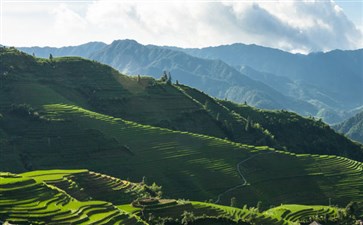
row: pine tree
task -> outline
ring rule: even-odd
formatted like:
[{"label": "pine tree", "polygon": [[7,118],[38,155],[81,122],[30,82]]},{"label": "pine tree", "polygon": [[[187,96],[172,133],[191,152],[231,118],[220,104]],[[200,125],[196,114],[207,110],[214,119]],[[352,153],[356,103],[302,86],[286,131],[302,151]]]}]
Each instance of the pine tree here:
[{"label": "pine tree", "polygon": [[167,78],[166,83],[170,85],[172,84],[172,79],[171,74],[169,71]]}]

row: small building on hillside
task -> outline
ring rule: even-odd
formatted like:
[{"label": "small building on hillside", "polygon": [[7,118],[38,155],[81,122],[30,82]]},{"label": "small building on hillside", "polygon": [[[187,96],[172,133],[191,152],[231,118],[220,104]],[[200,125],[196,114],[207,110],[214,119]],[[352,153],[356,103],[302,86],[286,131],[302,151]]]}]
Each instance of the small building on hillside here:
[{"label": "small building on hillside", "polygon": [[315,221],[313,221],[313,222],[308,225],[321,225],[321,224]]}]

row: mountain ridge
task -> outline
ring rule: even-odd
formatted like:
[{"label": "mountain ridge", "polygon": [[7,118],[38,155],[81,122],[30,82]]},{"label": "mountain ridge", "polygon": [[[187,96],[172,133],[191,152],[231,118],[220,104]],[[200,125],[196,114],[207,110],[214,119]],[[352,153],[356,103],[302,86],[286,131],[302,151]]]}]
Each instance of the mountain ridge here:
[{"label": "mountain ridge", "polygon": [[[359,98],[362,94],[360,90],[360,84],[363,84],[363,73],[358,69],[363,66],[356,63],[357,59],[363,58],[363,49],[353,50],[334,50],[327,52],[316,52],[307,55],[287,53],[281,50],[255,45],[247,45],[238,43],[227,45],[197,49],[184,49],[176,47],[149,45],[142,45],[135,40],[117,40],[112,43],[117,50],[112,50],[108,44],[91,51],[86,51],[82,56],[97,60],[115,67],[122,72],[126,72],[134,75],[139,74],[151,74],[154,78],[158,78],[163,70],[169,70],[175,78],[181,82],[198,88],[216,97],[225,98],[242,103],[246,101],[250,104],[260,107],[279,109],[289,109],[304,115],[310,115],[322,118],[328,123],[333,124],[341,121],[353,115],[352,110],[363,105],[363,97]],[[268,86],[244,85],[242,80],[242,86],[233,86],[233,84],[225,83],[230,78],[231,69],[237,70],[240,74],[244,74],[252,80],[261,82]],[[227,67],[219,62],[210,63],[194,58],[185,61],[186,56],[163,51],[162,49],[169,49],[201,58],[219,60],[229,64]],[[221,70],[209,71],[190,67],[189,61],[195,61],[196,59],[203,68],[203,63],[210,68],[230,68]],[[272,74],[271,79],[267,75],[263,79],[253,77],[255,73],[245,70],[246,66],[259,73]],[[294,81],[281,84],[274,79],[278,77],[284,77]],[[140,54],[146,51],[141,49],[155,49],[149,56]],[[342,64],[337,68],[338,63],[342,57],[349,58],[349,60],[342,60]],[[349,79],[345,79],[341,74],[352,73]],[[31,54],[32,49],[20,48]],[[126,53],[120,43],[125,43]],[[317,73],[316,68],[320,68],[322,72]],[[221,80],[216,80],[219,73]],[[211,86],[218,89],[211,91]],[[311,74],[310,76],[301,76],[305,74]],[[275,90],[278,94],[274,93],[271,89]],[[330,72],[333,76],[329,79]],[[64,51],[62,55],[68,55]],[[329,69],[330,65],[335,68]],[[47,54],[42,53],[45,58]],[[139,53],[135,55],[135,51]]]},{"label": "mountain ridge", "polygon": [[[106,65],[78,57],[66,57],[46,59],[37,58],[14,49],[0,49],[1,86],[0,91],[0,171],[21,172],[39,170],[84,168],[128,180],[148,182],[155,182],[163,187],[164,198],[183,198],[229,205],[233,198],[242,205],[256,206],[260,200],[262,207],[267,208],[271,205],[290,204],[320,205],[330,201],[344,207],[351,201],[363,201],[362,186],[362,164],[363,150],[361,146],[334,132],[325,124],[312,118],[304,118],[296,114],[285,111],[268,111],[213,98],[193,88],[164,80],[141,76],[129,77]],[[77,191],[73,178],[65,182],[59,180],[58,185],[68,185],[67,190]],[[86,189],[76,194],[85,194]]]},{"label": "mountain ridge", "polygon": [[346,120],[341,123],[334,126],[333,127],[336,131],[342,133],[346,135],[350,138],[361,143],[363,143],[363,110],[352,117]]},{"label": "mountain ridge", "polygon": [[114,42],[89,56],[89,58],[105,63],[114,67],[122,72],[130,74],[147,74],[151,75],[155,78],[159,78],[162,71],[167,70],[171,72],[173,79],[202,90],[209,94],[223,99],[226,98],[242,103],[246,101],[253,105],[271,109],[291,109],[300,112],[305,115],[315,114],[316,109],[309,103],[300,101],[284,95],[278,91],[258,81],[251,79],[219,60],[205,60],[193,57],[177,51],[173,51],[151,45],[142,45],[133,40],[119,40]]},{"label": "mountain ridge", "polygon": [[[179,50],[198,57],[213,59],[220,59],[232,66],[239,67],[248,66],[258,71],[286,77],[294,80],[300,89],[308,91],[307,95],[300,99],[308,101],[322,110],[318,115],[320,117],[328,117],[324,115],[324,109],[333,112],[330,108],[343,111],[347,114],[339,117],[342,118],[349,116],[349,110],[363,105],[363,95],[361,88],[363,81],[363,66],[359,63],[363,58],[363,49],[353,50],[335,50],[324,53],[322,52],[312,53],[307,55],[293,54],[268,48],[239,44],[228,45],[199,49],[184,49],[180,48]],[[333,123],[340,121],[332,117],[328,122]],[[320,106],[326,104],[329,108]],[[325,96],[330,97],[330,100],[325,98]],[[350,78],[344,77],[349,74]],[[295,86],[289,89],[294,90]],[[318,101],[314,104],[314,99]]]}]

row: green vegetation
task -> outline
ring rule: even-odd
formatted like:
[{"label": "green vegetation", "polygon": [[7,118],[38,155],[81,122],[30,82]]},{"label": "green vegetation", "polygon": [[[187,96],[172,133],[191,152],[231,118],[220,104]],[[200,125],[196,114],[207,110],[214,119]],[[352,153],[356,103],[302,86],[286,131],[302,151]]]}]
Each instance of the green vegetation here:
[{"label": "green vegetation", "polygon": [[[97,113],[74,106],[55,104],[44,106],[40,114],[43,119],[34,121],[13,116],[6,117],[2,124],[6,130],[23,134],[21,142],[15,144],[7,143],[7,146],[15,147],[22,155],[16,155],[9,149],[0,160],[4,170],[8,166],[21,171],[26,167],[49,169],[60,167],[65,168],[88,168],[94,170],[100,170],[118,177],[128,177],[133,180],[141,180],[145,175],[150,182],[154,181],[162,185],[167,194],[165,197],[178,198],[182,197],[199,200],[213,199],[229,206],[231,197],[236,197],[240,204],[256,205],[260,199],[269,206],[284,203],[326,204],[330,197],[335,204],[344,205],[353,200],[363,199],[360,191],[363,183],[361,173],[363,165],[359,162],[336,156],[299,155],[274,150],[267,147],[253,147],[207,136],[152,127],[131,122]],[[23,129],[10,130],[13,124],[22,123]],[[33,137],[45,130],[48,135],[40,139]],[[296,196],[296,191],[302,189],[301,193]],[[216,177],[224,181],[217,182]],[[80,142],[74,141],[75,136]],[[16,160],[10,162],[11,157]]]},{"label": "green vegetation", "polygon": [[333,132],[329,127],[321,122],[301,117],[289,112],[268,111],[260,110],[251,107],[218,101],[195,89],[180,85],[172,85],[144,76],[130,77],[119,74],[116,70],[96,62],[76,57],[55,57],[51,60],[36,58],[11,48],[0,48],[1,62],[0,113],[4,114],[11,108],[25,106],[32,110],[32,117],[37,117],[42,106],[48,104],[65,104],[78,106],[96,112],[144,124],[176,130],[202,134],[251,145],[263,145],[298,153],[335,154],[361,161],[363,157],[362,146],[353,143],[346,138]]},{"label": "green vegetation", "polygon": [[[244,206],[243,208],[237,208],[193,201],[166,199],[139,198],[131,203],[116,206],[115,202],[123,195],[130,195],[127,191],[120,192],[120,188],[114,188],[107,193],[113,197],[107,202],[98,200],[103,196],[97,195],[97,191],[82,193],[91,200],[78,201],[73,195],[81,196],[65,185],[61,186],[65,189],[55,187],[62,181],[73,178],[78,190],[83,191],[76,177],[97,174],[101,177],[106,177],[110,183],[118,183],[118,179],[105,175],[83,170],[42,170],[20,174],[0,173],[0,220],[18,224],[134,224],[138,225],[174,224],[231,224],[250,225],[254,224],[265,225],[293,225],[314,220],[332,224],[339,224],[342,220],[339,215],[355,215],[358,209],[356,203],[349,204],[346,209],[340,209],[335,207],[298,205],[284,205],[261,212],[256,208]],[[82,181],[84,186],[92,186],[95,181],[89,180],[86,182]]]},{"label": "green vegetation", "polygon": [[94,199],[111,202],[115,204],[124,204],[130,202],[136,198],[158,196],[153,190],[152,187],[142,183],[132,183],[128,181],[118,179],[110,176],[88,171],[89,170],[41,170],[39,171],[35,171],[23,173],[20,175],[28,177],[40,182],[45,182],[61,189],[65,191],[74,198],[78,200],[83,201]]},{"label": "green vegetation", "polygon": [[282,110],[276,111],[257,109],[247,105],[237,104],[227,101],[218,101],[222,104],[234,112],[242,117],[247,117],[256,125],[265,128],[274,138],[276,142],[285,147],[285,149],[291,152],[300,153],[323,154],[331,154],[338,155],[362,161],[363,157],[362,153],[363,151],[362,145],[353,142],[341,135],[339,135],[331,128],[320,120],[311,117],[309,118],[305,118],[294,113]]},{"label": "green vegetation", "polygon": [[346,135],[353,140],[363,143],[363,111],[359,113],[358,113],[354,116],[341,123],[334,126],[334,129],[338,132],[342,133]]},{"label": "green vegetation", "polygon": [[[145,223],[134,216],[119,209],[110,203],[101,201],[79,201],[72,197],[62,190],[51,185],[46,184],[38,180],[32,179],[26,176],[17,175],[6,173],[0,173],[0,220],[16,224],[128,224],[136,224],[140,225]],[[43,173],[38,170],[37,174]],[[48,175],[41,175],[44,177]]]},{"label": "green vegetation", "polygon": [[[139,217],[150,223],[227,224],[244,224],[294,224],[285,218],[264,213],[271,205],[290,204],[325,205],[332,204],[343,208],[351,201],[363,202],[363,188],[362,163],[352,159],[361,159],[361,146],[334,132],[322,122],[304,118],[292,113],[259,110],[246,106],[213,99],[194,89],[181,85],[174,85],[143,76],[132,78],[120,74],[111,68],[91,61],[72,57],[68,58],[38,59],[12,49],[0,48],[2,82],[0,92],[0,170],[23,174],[17,175],[1,174],[3,187],[0,191],[0,199],[5,203],[0,219],[23,222],[25,217],[18,217],[15,201],[24,198],[20,208],[29,211],[42,202],[42,193],[54,190],[46,196],[65,195],[71,205],[43,203],[53,211],[48,217],[30,216],[31,220],[48,222],[58,217],[57,212],[84,221],[111,221],[113,214],[122,219],[127,218],[137,221]],[[138,209],[125,205],[146,198],[158,198],[158,204]],[[233,206],[245,209],[227,214],[234,209],[205,203],[174,201],[181,198],[230,205],[233,198]],[[87,204],[96,205],[101,215],[81,211]],[[312,214],[302,213],[291,218],[307,221]],[[7,189],[17,185],[22,191],[12,196]],[[321,213],[334,217],[335,210],[328,210]],[[26,194],[29,186],[37,188],[30,195]],[[177,211],[172,221],[167,221],[173,210]],[[132,183],[126,180],[139,181],[139,183]],[[49,198],[44,201],[58,202]],[[103,175],[89,170],[111,175]],[[135,212],[135,217],[128,215]],[[125,181],[114,177],[122,177]]]}]

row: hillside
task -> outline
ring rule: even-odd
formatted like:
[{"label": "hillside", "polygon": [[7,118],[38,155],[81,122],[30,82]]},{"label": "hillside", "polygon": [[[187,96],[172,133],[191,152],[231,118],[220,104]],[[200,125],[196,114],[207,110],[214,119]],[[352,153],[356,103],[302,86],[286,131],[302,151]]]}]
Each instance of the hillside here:
[{"label": "hillside", "polygon": [[[225,225],[229,224],[250,225],[254,224],[265,225],[293,225],[316,220],[323,222],[329,221],[330,224],[338,224],[346,220],[353,221],[348,217],[348,211],[336,207],[300,205],[284,205],[264,211],[260,208],[249,208],[245,206],[241,208],[223,206],[214,204],[191,201],[146,197],[130,199],[126,204],[120,204],[116,202],[119,198],[125,199],[124,196],[130,196],[130,193],[136,193],[134,186],[145,187],[143,183],[134,184],[128,181],[123,181],[116,178],[86,170],[42,170],[19,174],[0,172],[0,220],[18,224],[122,224],[127,225],[185,224],[185,223],[198,225],[205,224]],[[100,188],[93,189],[94,186],[100,187],[111,197],[107,203],[99,193]],[[79,202],[79,196],[87,198]]]},{"label": "hillside", "polygon": [[[312,117],[308,118],[304,118],[294,113],[288,112],[283,110],[279,111],[272,111],[259,109],[246,105],[239,104],[239,105],[232,102],[219,100],[219,102],[242,117],[248,118],[251,124],[257,123],[269,131],[276,141],[287,149],[292,152],[300,153],[329,154],[340,155],[357,159],[362,162],[361,156],[362,148],[361,144],[354,144],[348,139],[338,134],[327,124],[323,123],[321,119],[316,119]],[[349,149],[349,152],[345,151]]]},{"label": "hillside", "polygon": [[[224,99],[225,98],[242,103],[246,101],[250,104],[259,107],[271,109],[287,109],[300,112],[305,115],[316,114],[316,110],[314,106],[306,102],[297,100],[282,93],[261,82],[251,79],[220,60],[208,60],[194,57],[179,51],[172,50],[157,46],[149,45],[142,45],[132,40],[117,40],[87,56],[87,58],[109,65],[124,73],[133,75],[142,74],[147,74],[157,78],[161,76],[163,71],[170,71],[173,81],[177,81],[186,85],[191,86],[203,91],[212,96]],[[65,48],[55,49],[55,52],[64,52],[63,56],[72,55],[73,53],[66,54]],[[20,48],[29,54],[35,49]],[[47,49],[42,49],[42,52]]]},{"label": "hillside", "polygon": [[[363,59],[362,50],[348,51],[342,51],[338,50],[325,53],[312,53],[308,55],[294,54],[275,49],[254,45],[237,44],[197,49],[186,49],[173,47],[143,46],[132,40],[115,41],[109,45],[98,44],[96,49],[93,43],[72,47],[54,48],[18,48],[30,54],[35,52],[37,56],[48,57],[50,53],[60,56],[80,56],[90,58],[112,66],[121,71],[130,74],[149,74],[156,78],[160,77],[160,71],[166,70],[170,71],[175,79],[187,85],[195,87],[213,96],[242,103],[246,101],[251,105],[271,109],[288,109],[304,115],[310,115],[322,118],[329,123],[337,123],[353,115],[351,112],[363,105],[363,100],[361,96],[360,85],[363,81],[362,66],[359,62]],[[235,80],[236,76],[245,80]],[[182,52],[189,54],[180,54]]]},{"label": "hillside", "polygon": [[[111,68],[103,65],[76,57],[54,58],[52,60],[38,59],[11,49],[3,50],[1,65],[3,70],[2,83],[4,87],[1,90],[0,103],[4,109],[9,109],[14,115],[19,111],[36,111],[44,105],[58,103],[74,105],[100,113],[144,124],[182,131],[203,134],[245,144],[258,145],[266,145],[276,148],[285,148],[289,151],[300,153],[314,153],[325,154],[332,153],[338,155],[347,156],[353,159],[362,160],[363,156],[361,146],[354,144],[341,136],[333,132],[325,125],[299,116],[299,123],[304,124],[296,132],[292,132],[293,128],[289,123],[289,117],[295,117],[296,114],[285,112],[271,112],[273,119],[273,126],[259,120],[263,114],[263,111],[252,109],[258,116],[248,123],[250,115],[246,114],[235,114],[235,105],[224,105],[196,89],[183,85],[169,85],[164,82],[147,77],[130,77],[122,75]],[[320,136],[320,141],[303,145],[302,133],[309,134],[312,130]],[[279,134],[280,130],[273,127],[282,126],[287,131],[283,135]]]},{"label": "hillside", "polygon": [[[184,198],[202,201],[209,200],[228,205],[234,196],[241,205],[255,206],[261,200],[264,206],[287,204],[326,204],[329,199],[335,204],[344,206],[353,200],[363,201],[362,163],[338,156],[295,154],[281,151],[265,146],[252,146],[194,132],[166,129],[131,121],[122,110],[127,111],[130,117],[140,109],[144,110],[139,117],[147,121],[149,112],[155,117],[176,116],[175,107],[198,107],[203,118],[226,120],[229,127],[234,127],[245,120],[243,129],[253,137],[271,137],[271,133],[244,117],[239,111],[232,109],[194,89],[181,85],[173,85],[147,78],[131,78],[122,75],[108,66],[79,58],[54,58],[50,60],[38,59],[12,49],[2,48],[1,53],[1,78],[0,111],[1,115],[0,126],[0,170],[15,173],[44,169],[72,169],[85,168],[129,180],[155,182],[163,187],[165,198]],[[341,153],[355,155],[354,144],[348,141],[353,149],[343,149]],[[322,127],[327,126],[320,122],[306,122],[307,126],[318,124]],[[204,128],[206,124],[192,123],[191,127],[198,126]],[[328,146],[329,143],[322,142],[318,144]],[[152,104],[158,105],[149,110]],[[308,120],[299,117],[303,122]],[[281,124],[285,120],[281,116]]]},{"label": "hillside", "polygon": [[128,224],[126,223],[138,225],[146,224],[135,216],[119,209],[109,202],[97,201],[79,201],[74,198],[64,191],[53,186],[37,180],[25,176],[8,173],[0,173],[0,188],[1,194],[0,201],[0,220],[18,224]]},{"label": "hillside", "polygon": [[283,85],[287,91],[281,92],[288,96],[292,96],[298,99],[306,101],[314,105],[319,111],[312,115],[323,117],[328,123],[335,123],[340,121],[350,115],[349,111],[363,105],[363,96],[361,93],[361,85],[363,81],[363,66],[361,62],[363,59],[363,49],[348,51],[337,50],[325,53],[319,52],[306,55],[298,54],[293,54],[279,50],[255,45],[234,44],[198,49],[191,49],[173,48],[197,57],[214,60],[219,59],[238,69],[251,77],[255,74],[249,72],[243,69],[247,66],[257,71],[274,75],[266,78],[264,82],[274,88],[280,90],[281,83],[274,82],[275,76],[281,76],[293,81],[291,85]]},{"label": "hillside", "polygon": [[344,134],[350,138],[361,143],[363,143],[363,112],[359,112],[361,113],[358,113],[354,116],[333,127],[337,132]]},{"label": "hillside", "polygon": [[87,58],[88,57],[95,52],[100,50],[101,49],[106,46],[106,44],[101,42],[90,42],[88,43],[76,46],[71,46],[59,48],[51,47],[19,47],[18,49],[32,55],[33,53],[36,57],[47,58],[48,58],[51,53],[54,57],[61,56],[78,56]]}]

